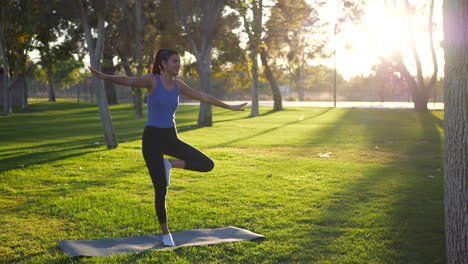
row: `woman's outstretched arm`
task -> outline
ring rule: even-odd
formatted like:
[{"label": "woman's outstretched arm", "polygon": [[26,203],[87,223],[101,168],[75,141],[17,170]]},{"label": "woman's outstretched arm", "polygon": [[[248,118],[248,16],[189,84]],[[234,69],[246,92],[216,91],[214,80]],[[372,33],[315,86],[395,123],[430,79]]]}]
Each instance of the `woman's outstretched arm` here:
[{"label": "woman's outstretched arm", "polygon": [[115,83],[128,86],[137,87],[147,88],[151,89],[151,79],[152,75],[148,74],[143,76],[139,78],[124,76],[115,75],[111,75],[105,74],[89,66],[88,67],[92,74],[96,76],[96,77],[104,80],[108,80]]},{"label": "woman's outstretched arm", "polygon": [[225,103],[210,95],[203,93],[192,88],[185,83],[179,80],[175,80],[180,88],[181,94],[186,96],[200,101],[204,103],[213,105],[228,109],[235,111],[244,111],[243,107],[248,103],[245,103],[237,105],[229,105]]}]

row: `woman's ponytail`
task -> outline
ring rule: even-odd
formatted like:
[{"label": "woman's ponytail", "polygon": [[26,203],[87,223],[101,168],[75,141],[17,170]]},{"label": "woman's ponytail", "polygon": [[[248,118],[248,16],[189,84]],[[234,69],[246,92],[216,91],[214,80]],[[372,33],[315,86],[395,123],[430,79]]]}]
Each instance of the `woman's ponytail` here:
[{"label": "woman's ponytail", "polygon": [[161,74],[161,70],[163,70],[162,62],[165,61],[166,61],[173,55],[178,55],[178,52],[174,50],[168,49],[160,49],[155,53],[154,57],[151,72],[152,74],[156,74],[160,75]]}]

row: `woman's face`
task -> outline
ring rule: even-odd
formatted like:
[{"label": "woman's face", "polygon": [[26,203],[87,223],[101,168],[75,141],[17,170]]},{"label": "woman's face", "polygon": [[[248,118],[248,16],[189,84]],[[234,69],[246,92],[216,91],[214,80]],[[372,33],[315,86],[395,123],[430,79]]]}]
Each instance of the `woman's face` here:
[{"label": "woman's face", "polygon": [[164,68],[164,71],[168,72],[170,74],[175,76],[179,74],[178,73],[180,69],[180,59],[179,55],[175,54],[171,56],[170,56],[167,61],[163,61],[162,64]]}]

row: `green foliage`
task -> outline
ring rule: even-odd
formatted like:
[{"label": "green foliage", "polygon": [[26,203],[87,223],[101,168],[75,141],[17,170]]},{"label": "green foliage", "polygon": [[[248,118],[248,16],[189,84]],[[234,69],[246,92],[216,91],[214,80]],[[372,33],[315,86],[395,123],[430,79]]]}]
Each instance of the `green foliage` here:
[{"label": "green foliage", "polygon": [[76,60],[72,57],[65,61],[61,61],[57,62],[54,66],[54,70],[55,75],[54,76],[55,80],[61,84],[62,89],[66,89],[77,84],[82,81],[85,76],[81,71],[84,66],[82,61]]},{"label": "green foliage", "polygon": [[286,64],[290,67],[296,67],[319,55],[323,46],[323,36],[320,36],[321,26],[317,19],[317,10],[304,1],[297,1],[293,2],[284,0],[279,0],[271,9],[271,16],[266,25],[267,30],[266,43],[269,48],[270,53],[276,57],[283,59]]},{"label": "green foliage", "polygon": [[34,9],[37,3],[37,0],[33,1],[2,1],[0,8],[2,11],[1,23],[2,23],[4,39],[5,43],[3,48],[8,62],[8,67],[12,74],[14,74],[16,70],[18,74],[23,74],[26,60],[24,55],[30,50],[32,49],[31,42],[35,32],[35,29],[39,23],[36,10]]},{"label": "green foliage", "polygon": [[[201,228],[213,228],[231,225],[248,229],[266,236],[265,240],[176,249],[102,258],[71,259],[57,248],[56,243],[63,239],[89,239],[159,233],[154,212],[154,193],[141,153],[141,134],[145,120],[136,120],[128,106],[112,106],[111,110],[119,143],[119,149],[108,151],[104,145],[98,110],[95,105],[60,102],[31,104],[29,113],[0,118],[2,125],[0,132],[0,214],[2,233],[0,237],[0,262],[11,263],[318,263],[445,263],[442,154],[443,112],[417,113],[410,110],[293,108],[278,112],[261,109],[262,117],[246,118],[248,112],[234,112],[214,107],[214,127],[196,128],[197,106],[181,106],[177,113],[179,137],[210,155],[216,162],[216,168],[208,173],[174,170],[168,194],[169,223],[173,232]],[[333,153],[327,158],[320,158],[319,153]]]},{"label": "green foliage", "polygon": [[268,47],[268,51],[270,58],[274,58],[273,68],[278,68],[289,73],[290,80],[294,82],[297,89],[301,97],[303,94],[303,89],[305,85],[302,80],[305,76],[304,68],[309,65],[314,58],[325,56],[323,49],[326,41],[326,37],[323,31],[324,24],[319,20],[317,11],[315,5],[310,5],[305,1],[293,1],[279,0],[271,9],[271,16],[266,25],[267,30],[266,32],[265,43]]},{"label": "green foliage", "polygon": [[217,20],[217,24],[215,36],[213,43],[214,48],[213,52],[214,54],[212,64],[212,68],[214,72],[221,71],[228,69],[232,69],[240,65],[245,65],[246,59],[245,55],[245,51],[241,49],[240,44],[240,36],[232,31],[240,26],[240,22],[238,16],[234,13],[229,13],[231,14],[226,14]]},{"label": "green foliage", "polygon": [[[239,18],[235,12],[223,12],[216,18],[216,23],[213,35],[212,68],[213,71],[225,71],[226,69],[231,69],[236,65],[245,63],[245,58],[244,51],[241,49],[239,35],[233,32],[240,27]],[[198,1],[181,1],[181,5],[184,12],[189,18],[187,21],[189,27],[193,33],[193,38],[199,49],[202,47],[202,24],[200,26],[202,14]],[[184,43],[188,43],[185,35],[182,40]],[[188,48],[185,52],[191,52]],[[171,16],[171,22],[174,22]],[[193,69],[192,72],[198,72]],[[197,66],[195,64],[191,66]]]},{"label": "green foliage", "polygon": [[40,63],[44,68],[51,67],[58,61],[65,61],[74,54],[82,52],[84,46],[82,42],[81,30],[77,21],[78,14],[75,8],[70,8],[70,6],[75,4],[70,0],[61,1],[57,0],[46,1],[44,0],[36,0],[39,4],[36,11],[38,20],[40,21],[36,28],[36,33],[34,41],[34,48],[38,50],[40,54]]},{"label": "green foliage", "polygon": [[[132,73],[136,76],[138,64],[136,52],[136,36],[135,1],[109,1],[106,7],[106,36],[105,53],[109,53],[114,57],[118,57],[122,64],[128,64]],[[157,24],[161,18],[157,16],[162,13],[159,7],[154,1],[142,1],[142,15],[141,19],[142,25],[142,60],[145,67],[150,65],[146,63],[151,61],[154,52],[161,44],[161,40],[162,34],[167,34],[171,35],[175,33],[165,32],[158,31]],[[146,75],[146,72],[141,73]]]},{"label": "green foliage", "polygon": [[[66,90],[72,86],[77,84],[87,76],[81,72],[83,67],[83,62],[72,57],[71,57],[64,61],[57,61],[53,64],[52,69],[54,73],[53,79],[55,84],[56,83],[60,84],[61,88]],[[44,84],[48,83],[46,70],[45,68],[41,68],[36,70],[36,76],[38,81]]]}]

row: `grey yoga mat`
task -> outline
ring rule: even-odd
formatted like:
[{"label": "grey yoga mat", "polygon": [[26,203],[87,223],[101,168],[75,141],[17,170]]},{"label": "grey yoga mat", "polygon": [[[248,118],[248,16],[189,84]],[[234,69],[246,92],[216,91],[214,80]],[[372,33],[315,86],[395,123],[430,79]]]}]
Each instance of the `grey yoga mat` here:
[{"label": "grey yoga mat", "polygon": [[[141,235],[139,236],[129,237],[109,238],[90,240],[63,240],[58,242],[58,246],[72,257],[83,256],[107,256],[141,252],[149,250],[164,250],[176,248],[176,247],[163,247],[161,235]],[[177,247],[189,246],[206,245],[255,239],[264,237],[263,235],[257,234],[247,230],[230,226],[226,227],[213,229],[200,229],[183,231],[172,233],[173,239]]]}]

